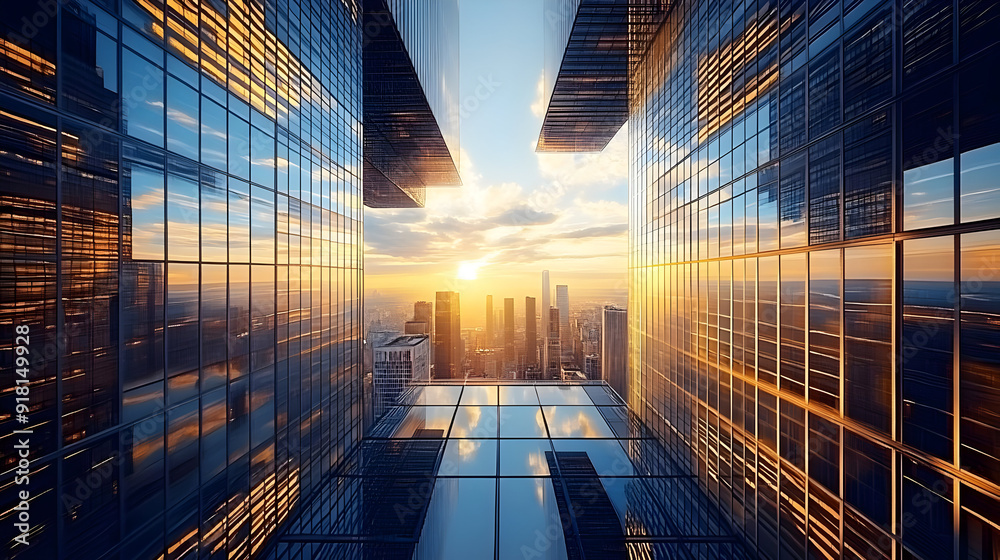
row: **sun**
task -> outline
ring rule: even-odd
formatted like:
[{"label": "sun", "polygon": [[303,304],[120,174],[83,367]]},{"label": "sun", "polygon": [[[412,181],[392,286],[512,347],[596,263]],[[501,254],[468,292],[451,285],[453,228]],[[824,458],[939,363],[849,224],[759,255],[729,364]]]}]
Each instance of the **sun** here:
[{"label": "sun", "polygon": [[475,263],[470,262],[460,263],[458,271],[457,278],[460,280],[473,280],[477,279],[479,266]]}]

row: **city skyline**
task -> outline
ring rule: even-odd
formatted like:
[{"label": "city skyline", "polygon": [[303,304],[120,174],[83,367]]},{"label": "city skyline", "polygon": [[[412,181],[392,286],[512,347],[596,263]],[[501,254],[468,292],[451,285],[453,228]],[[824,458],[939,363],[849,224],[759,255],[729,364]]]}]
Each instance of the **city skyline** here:
[{"label": "city skyline", "polygon": [[[608,150],[598,154],[543,154],[534,150],[545,100],[542,90],[544,15],[527,17],[523,14],[542,14],[538,0],[514,0],[502,3],[476,1],[463,3],[461,14],[461,64],[460,95],[462,119],[461,188],[428,189],[424,209],[365,209],[365,292],[413,301],[441,289],[458,291],[474,302],[491,293],[496,297],[540,296],[536,275],[546,267],[560,283],[574,285],[577,296],[607,292],[625,293],[627,240],[626,184],[627,180],[626,131],[622,131]],[[467,309],[469,319],[479,321],[481,309]]]}]

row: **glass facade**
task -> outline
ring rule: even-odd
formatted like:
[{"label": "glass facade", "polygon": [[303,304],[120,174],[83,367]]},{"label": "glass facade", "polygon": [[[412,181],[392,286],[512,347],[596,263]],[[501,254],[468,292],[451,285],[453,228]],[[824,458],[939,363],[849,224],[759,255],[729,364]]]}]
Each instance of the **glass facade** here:
[{"label": "glass facade", "polygon": [[630,83],[630,407],[680,461],[696,470],[700,481],[756,556],[767,558],[995,558],[1000,551],[1000,362],[998,358],[1000,277],[1000,121],[993,75],[1000,66],[1000,10],[995,2],[686,0],[677,2],[643,56],[634,61]]},{"label": "glass facade", "polygon": [[723,558],[743,557],[742,545],[724,521],[720,510],[698,488],[696,473],[674,462],[655,437],[630,415],[624,402],[605,384],[508,383],[504,384],[436,384],[411,387],[306,507],[309,514],[296,519],[278,538],[277,558],[498,559],[527,558],[694,558],[709,552]]},{"label": "glass facade", "polygon": [[[30,327],[29,401],[26,424],[16,420],[13,376],[0,393],[0,556],[7,558],[248,558],[261,556],[271,536],[361,437],[360,375],[362,38],[360,6],[352,0],[187,1],[69,0],[62,2],[5,2],[0,36],[0,334],[8,346],[18,325]],[[15,428],[30,429],[31,485],[16,484]],[[13,543],[18,490],[30,490],[30,546]],[[0,357],[4,373],[14,368],[10,351]]]}]

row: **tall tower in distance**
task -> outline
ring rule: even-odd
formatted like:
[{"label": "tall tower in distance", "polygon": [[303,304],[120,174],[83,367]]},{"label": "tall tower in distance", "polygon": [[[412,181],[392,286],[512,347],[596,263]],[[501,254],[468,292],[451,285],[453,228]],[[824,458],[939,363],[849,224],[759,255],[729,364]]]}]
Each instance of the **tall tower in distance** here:
[{"label": "tall tower in distance", "polygon": [[549,312],[551,305],[551,295],[548,270],[543,270],[542,275],[541,316],[542,323],[541,330],[543,339],[542,344],[542,363],[543,367],[547,367],[548,357],[548,347],[549,325],[550,316]]},{"label": "tall tower in distance", "polygon": [[545,351],[546,359],[545,364],[545,372],[542,378],[549,379],[560,379],[561,373],[560,330],[559,313],[559,309],[555,307],[550,307],[545,315],[548,315],[548,328]]},{"label": "tall tower in distance", "polygon": [[504,298],[504,335],[505,361],[509,367],[516,360],[516,353],[514,337],[515,332],[514,313],[514,298]]},{"label": "tall tower in distance", "polygon": [[606,381],[627,402],[628,381],[627,342],[627,310],[614,306],[604,306],[602,313],[601,350],[601,378]]},{"label": "tall tower in distance", "polygon": [[486,331],[485,346],[488,348],[493,346],[495,341],[494,340],[495,334],[494,330],[495,326],[493,304],[493,295],[486,295],[486,322],[485,333]]},{"label": "tall tower in distance", "polygon": [[569,298],[567,285],[556,285],[556,305],[560,314],[558,315],[561,351],[561,361],[565,363],[573,362],[573,350],[569,320]]},{"label": "tall tower in distance", "polygon": [[436,293],[434,349],[434,360],[435,366],[433,375],[434,379],[462,379],[460,307],[458,292],[445,291]]},{"label": "tall tower in distance", "polygon": [[538,363],[537,332],[536,299],[528,295],[525,299],[525,363],[526,367],[537,367]]}]

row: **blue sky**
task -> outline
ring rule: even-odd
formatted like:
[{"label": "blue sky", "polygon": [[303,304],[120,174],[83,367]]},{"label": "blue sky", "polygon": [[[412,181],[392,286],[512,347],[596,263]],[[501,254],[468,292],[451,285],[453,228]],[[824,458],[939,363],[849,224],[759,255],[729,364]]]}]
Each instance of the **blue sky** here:
[{"label": "blue sky", "polygon": [[[430,299],[437,290],[459,290],[464,302],[484,300],[486,294],[502,297],[540,296],[540,271],[550,269],[553,285],[566,283],[579,298],[619,299],[624,292],[627,242],[626,237],[627,131],[623,129],[601,154],[537,154],[534,150],[544,109],[540,82],[543,65],[543,14],[539,0],[461,0],[461,170],[464,187],[429,189],[425,209],[387,210],[365,209],[366,291],[408,299]],[[478,305],[463,305],[463,323],[476,326]]]}]

